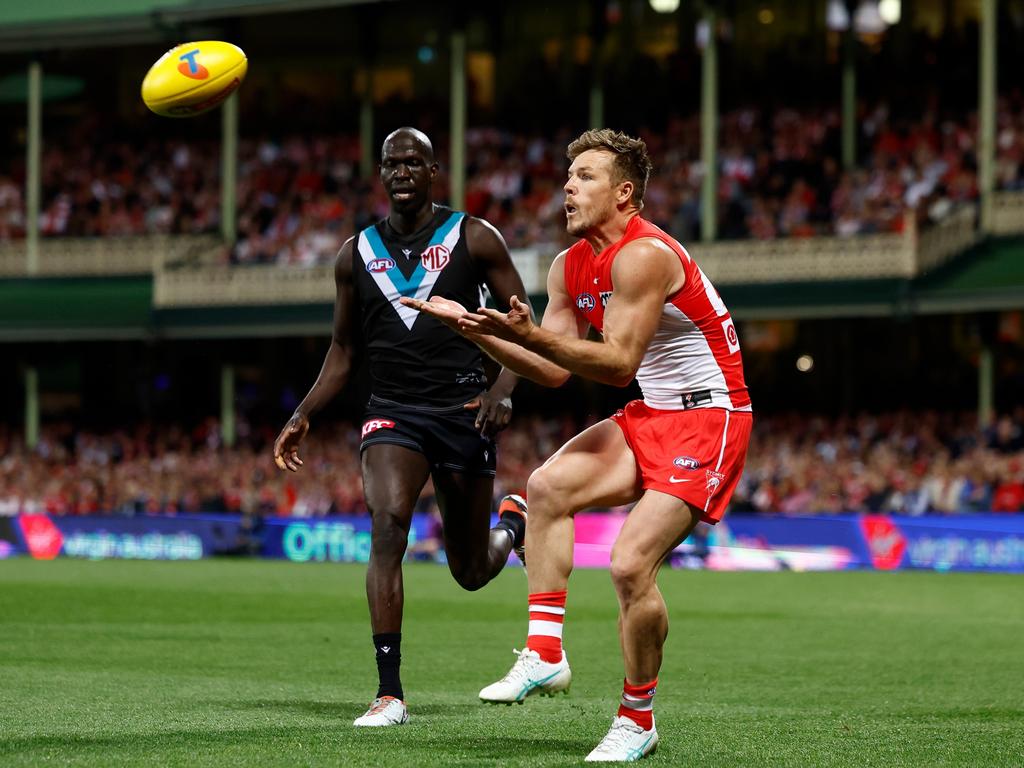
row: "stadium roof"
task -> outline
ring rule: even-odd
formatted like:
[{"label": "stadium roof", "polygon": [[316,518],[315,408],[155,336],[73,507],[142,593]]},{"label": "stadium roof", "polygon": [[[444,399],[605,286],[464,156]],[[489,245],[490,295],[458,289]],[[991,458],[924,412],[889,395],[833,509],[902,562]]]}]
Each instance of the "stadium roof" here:
[{"label": "stadium roof", "polygon": [[0,51],[44,50],[59,47],[90,46],[144,41],[154,36],[162,36],[179,24],[224,18],[270,13],[293,12],[366,3],[370,0],[94,0],[70,3],[65,0],[35,0],[29,3],[0,3]]}]

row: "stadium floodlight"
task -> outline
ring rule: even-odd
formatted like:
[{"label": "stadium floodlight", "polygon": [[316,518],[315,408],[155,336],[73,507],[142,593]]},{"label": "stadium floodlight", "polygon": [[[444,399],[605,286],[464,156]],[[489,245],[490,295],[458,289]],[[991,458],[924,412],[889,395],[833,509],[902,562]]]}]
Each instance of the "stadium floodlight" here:
[{"label": "stadium floodlight", "polygon": [[801,354],[796,361],[796,368],[801,372],[806,373],[811,371],[814,366],[814,358],[809,354]]},{"label": "stadium floodlight", "polygon": [[879,14],[884,22],[889,25],[894,25],[900,22],[901,14],[901,0],[880,0],[878,7]]},{"label": "stadium floodlight", "polygon": [[680,4],[680,0],[649,0],[649,3],[652,9],[657,12],[667,14],[675,12],[678,8]]},{"label": "stadium floodlight", "polygon": [[886,30],[888,25],[880,14],[877,0],[862,0],[855,12],[854,19],[854,27],[858,34],[865,35],[873,35],[880,34]]},{"label": "stadium floodlight", "polygon": [[836,31],[844,31],[849,28],[850,19],[848,10],[844,0],[829,0],[826,10],[826,25],[829,30]]}]

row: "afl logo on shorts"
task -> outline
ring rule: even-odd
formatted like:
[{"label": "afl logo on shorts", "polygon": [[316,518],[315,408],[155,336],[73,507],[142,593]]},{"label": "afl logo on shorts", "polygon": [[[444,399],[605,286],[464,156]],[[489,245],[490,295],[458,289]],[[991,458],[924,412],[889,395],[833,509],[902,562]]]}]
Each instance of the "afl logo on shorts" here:
[{"label": "afl logo on shorts", "polygon": [[448,248],[439,244],[428,247],[421,255],[421,263],[424,269],[430,272],[439,272],[450,262],[450,252]]},{"label": "afl logo on shorts", "polygon": [[677,467],[688,470],[695,470],[700,467],[700,461],[694,458],[687,456],[682,456],[674,459],[673,464]]},{"label": "afl logo on shorts", "polygon": [[594,297],[588,293],[584,293],[577,296],[576,303],[578,309],[583,312],[590,312],[595,308],[596,304]]},{"label": "afl logo on shorts", "polygon": [[382,258],[380,259],[375,259],[367,262],[366,267],[367,272],[372,273],[381,273],[386,272],[396,266],[395,261],[390,258]]},{"label": "afl logo on shorts", "polygon": [[363,424],[361,436],[363,440],[371,433],[380,429],[395,427],[395,422],[390,420],[380,419],[372,419]]}]

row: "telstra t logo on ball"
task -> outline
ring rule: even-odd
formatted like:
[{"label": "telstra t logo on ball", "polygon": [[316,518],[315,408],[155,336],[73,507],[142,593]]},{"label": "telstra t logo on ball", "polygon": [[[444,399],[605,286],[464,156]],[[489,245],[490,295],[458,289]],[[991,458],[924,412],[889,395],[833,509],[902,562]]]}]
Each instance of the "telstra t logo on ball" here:
[{"label": "telstra t logo on ball", "polygon": [[184,54],[179,57],[180,62],[178,66],[178,71],[183,75],[192,79],[201,80],[206,79],[209,75],[209,70],[201,64],[196,61],[195,57],[200,53],[200,49],[195,49]]}]

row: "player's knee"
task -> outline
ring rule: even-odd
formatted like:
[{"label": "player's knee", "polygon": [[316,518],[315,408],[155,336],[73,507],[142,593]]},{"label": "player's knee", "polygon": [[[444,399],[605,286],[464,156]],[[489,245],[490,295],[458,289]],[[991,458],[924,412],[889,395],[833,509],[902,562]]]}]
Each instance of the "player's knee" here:
[{"label": "player's knee", "polygon": [[403,517],[399,511],[385,508],[371,510],[372,520],[371,547],[376,555],[396,555],[400,558],[404,553],[408,543],[408,527],[402,523]]},{"label": "player's knee", "polygon": [[650,569],[642,559],[634,554],[613,549],[611,557],[610,573],[613,584],[619,597],[622,602],[628,602],[636,596],[645,592],[649,587],[651,580]]},{"label": "player's knee", "polygon": [[565,499],[568,489],[561,472],[556,464],[547,464],[537,469],[530,475],[527,486],[527,498],[531,504],[530,509],[530,515],[556,514],[566,510]]},{"label": "player's knee", "polygon": [[488,583],[489,579],[487,575],[482,569],[469,567],[452,568],[452,574],[456,582],[459,586],[468,591],[476,591],[480,589]]}]

